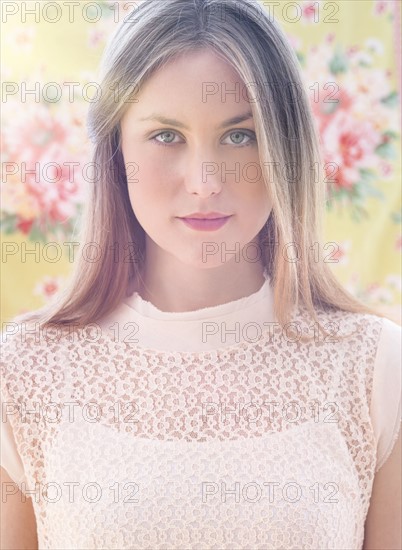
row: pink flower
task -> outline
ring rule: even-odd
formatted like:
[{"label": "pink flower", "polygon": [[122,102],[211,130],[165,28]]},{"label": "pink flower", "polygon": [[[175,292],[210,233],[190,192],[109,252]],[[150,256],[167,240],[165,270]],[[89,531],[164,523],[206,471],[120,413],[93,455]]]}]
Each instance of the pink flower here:
[{"label": "pink flower", "polygon": [[[77,134],[82,130],[78,115],[72,107],[58,114],[44,104],[29,105],[24,109],[16,112],[14,119],[8,121],[3,130],[2,152],[9,163],[16,163],[17,169],[15,174],[8,174],[3,185],[3,190],[8,211],[15,211],[19,219],[17,228],[25,234],[29,233],[33,222],[38,219],[39,224],[45,220],[54,223],[63,222],[76,214],[77,206],[83,199],[82,195],[84,184],[82,166],[85,155],[76,151]],[[81,160],[79,167],[68,164]]]},{"label": "pink flower", "polygon": [[21,219],[17,222],[16,226],[18,230],[25,234],[29,234],[30,231],[34,221],[34,219],[27,220],[25,219]]},{"label": "pink flower", "polygon": [[[375,130],[369,120],[353,118],[347,110],[339,109],[334,115],[330,117],[328,122],[323,129],[322,134],[323,145],[326,162],[336,163],[338,170],[332,177],[333,183],[338,187],[349,187],[358,182],[360,178],[359,168],[367,168],[378,165],[378,161],[375,152],[376,147],[381,143],[381,134]],[[328,176],[332,175],[333,167],[328,166]]]},{"label": "pink flower", "polygon": [[289,33],[288,38],[288,39],[292,47],[295,51],[299,51],[301,48],[302,47],[302,43],[300,38],[294,35],[290,35]]},{"label": "pink flower", "polygon": [[104,29],[94,28],[96,29],[91,29],[89,33],[88,40],[89,47],[93,49],[97,48],[100,44],[106,41],[107,35],[105,30]]},{"label": "pink flower", "polygon": [[331,254],[331,260],[338,260],[337,265],[349,264],[349,253],[351,245],[351,241],[349,240],[350,241],[345,241],[341,243],[338,243],[339,247],[335,252]]},{"label": "pink flower", "polygon": [[36,161],[46,148],[54,141],[61,142],[65,142],[67,137],[68,129],[66,125],[62,123],[54,116],[49,108],[43,104],[26,104],[19,114],[15,112],[15,117],[12,124],[6,125],[4,129],[4,140],[10,152],[15,154],[25,161]]},{"label": "pink flower", "polygon": [[349,47],[346,52],[347,57],[350,58],[357,54],[356,53],[360,51],[360,50],[359,46],[355,45],[354,45],[350,47]]},{"label": "pink flower", "polygon": [[318,11],[317,2],[305,2],[302,7],[302,14],[304,19],[310,22],[315,20],[315,16],[317,18],[316,14]]},{"label": "pink flower", "polygon": [[57,285],[53,282],[49,282],[44,285],[44,293],[48,296],[54,294],[57,289]]},{"label": "pink flower", "polygon": [[63,277],[44,276],[36,285],[33,292],[34,294],[42,297],[46,301],[50,300],[62,286],[64,281]]},{"label": "pink flower", "polygon": [[12,46],[12,48],[20,52],[29,53],[32,51],[33,46],[36,33],[36,29],[34,25],[27,26],[26,24],[18,26],[13,30],[8,30],[8,35],[6,40],[8,44]]},{"label": "pink flower", "polygon": [[58,221],[62,222],[74,214],[76,208],[75,204],[79,198],[79,190],[82,185],[82,179],[80,167],[75,167],[75,170],[70,172],[69,167],[67,163],[72,160],[62,145],[56,142],[46,149],[36,160],[39,164],[39,170],[34,174],[27,174],[26,181],[26,189],[36,200],[41,212],[48,215],[52,221]]},{"label": "pink flower", "polygon": [[326,88],[322,85],[320,91],[319,102],[312,101],[312,108],[315,116],[318,121],[320,131],[323,132],[332,119],[334,115],[333,113],[341,109],[345,111],[349,110],[352,106],[354,101],[351,95],[347,93],[343,87],[337,87],[336,82],[327,82]]},{"label": "pink flower", "polygon": [[373,5],[375,15],[380,15],[386,12],[387,12],[390,7],[390,4],[388,0],[374,0],[374,7]]},{"label": "pink flower", "polygon": [[379,162],[379,166],[381,177],[384,179],[390,179],[392,176],[394,172],[393,165],[390,163],[386,161],[381,159]]}]

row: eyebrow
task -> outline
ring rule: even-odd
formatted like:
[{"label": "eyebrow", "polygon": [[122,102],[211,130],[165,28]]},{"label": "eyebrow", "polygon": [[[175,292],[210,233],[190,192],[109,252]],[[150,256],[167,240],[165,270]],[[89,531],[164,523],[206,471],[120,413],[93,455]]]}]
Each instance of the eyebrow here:
[{"label": "eyebrow", "polygon": [[[189,130],[187,126],[181,122],[175,119],[168,118],[158,113],[154,113],[149,116],[144,118],[140,118],[139,121],[156,121],[168,125]],[[253,118],[252,112],[248,110],[248,112],[231,118],[223,122],[217,129],[223,129],[229,126],[237,124]]]}]

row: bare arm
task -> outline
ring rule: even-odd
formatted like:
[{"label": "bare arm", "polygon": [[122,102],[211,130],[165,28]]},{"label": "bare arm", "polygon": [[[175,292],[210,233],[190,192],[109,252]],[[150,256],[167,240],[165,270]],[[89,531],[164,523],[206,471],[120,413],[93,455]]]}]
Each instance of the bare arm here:
[{"label": "bare arm", "polygon": [[37,529],[35,517],[31,498],[27,498],[23,503],[23,494],[17,489],[16,494],[5,496],[5,488],[8,483],[7,487],[11,487],[11,483],[16,487],[4,468],[0,467],[0,477],[2,498],[0,503],[1,513],[1,525],[0,546],[1,550],[38,550]]},{"label": "bare arm", "polygon": [[367,515],[365,527],[365,534],[363,550],[399,550],[402,548],[401,531],[401,517],[402,513],[401,506],[401,430],[399,436],[388,459],[375,476],[369,510]]}]

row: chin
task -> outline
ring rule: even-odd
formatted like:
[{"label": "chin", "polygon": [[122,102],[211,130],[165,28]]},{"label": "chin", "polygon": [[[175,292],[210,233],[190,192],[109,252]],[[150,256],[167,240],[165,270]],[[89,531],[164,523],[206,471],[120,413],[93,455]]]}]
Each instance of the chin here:
[{"label": "chin", "polygon": [[175,257],[182,263],[190,267],[195,269],[206,270],[217,268],[222,266],[226,262],[222,262],[220,254],[206,258],[203,258],[201,254],[195,258],[191,253],[189,256],[178,256],[176,251]]}]

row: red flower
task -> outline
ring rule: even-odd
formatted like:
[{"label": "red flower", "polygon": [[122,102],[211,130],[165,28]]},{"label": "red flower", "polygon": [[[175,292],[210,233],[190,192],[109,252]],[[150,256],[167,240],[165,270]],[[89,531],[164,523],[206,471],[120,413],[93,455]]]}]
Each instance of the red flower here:
[{"label": "red flower", "polygon": [[16,226],[22,233],[27,234],[29,233],[34,222],[34,220],[32,219],[28,220],[22,219],[20,219],[17,224]]},{"label": "red flower", "polygon": [[53,282],[49,282],[44,285],[44,290],[45,294],[49,296],[54,294],[57,290],[57,285]]}]

